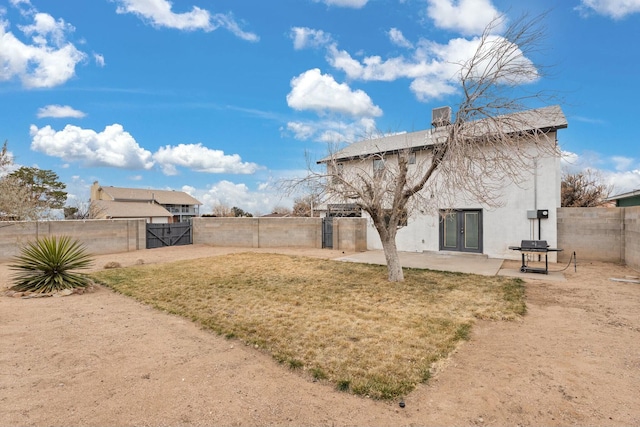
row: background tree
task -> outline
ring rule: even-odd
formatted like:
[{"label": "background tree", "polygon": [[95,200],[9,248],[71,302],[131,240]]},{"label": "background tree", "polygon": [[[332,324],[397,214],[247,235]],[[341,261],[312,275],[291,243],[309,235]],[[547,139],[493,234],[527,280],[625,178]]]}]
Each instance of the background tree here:
[{"label": "background tree", "polygon": [[215,205],[212,210],[212,212],[213,216],[218,217],[229,217],[233,216],[231,212],[231,208],[227,205],[222,203]]},{"label": "background tree", "polygon": [[226,205],[221,203],[213,207],[213,216],[218,217],[250,217],[254,216],[251,213],[247,212],[240,208],[234,206],[230,208]]},{"label": "background tree", "polygon": [[13,158],[10,154],[7,147],[7,142],[5,141],[0,152],[0,220],[9,221],[31,219],[38,219],[38,213],[36,207],[30,198],[29,189],[23,186],[21,181],[10,173],[13,166]]},{"label": "background tree", "polygon": [[273,214],[286,215],[291,215],[292,211],[292,209],[288,207],[282,205],[278,205],[273,208],[271,213]]},{"label": "background tree", "polygon": [[240,208],[234,206],[234,207],[231,208],[231,212],[233,217],[253,217],[253,215],[251,213],[247,212]]},{"label": "background tree", "polygon": [[587,169],[583,171],[575,173],[564,173],[562,178],[561,187],[561,207],[593,207],[602,206],[610,195],[613,189],[611,185],[605,184],[602,176],[598,172],[591,169]]},{"label": "background tree", "polygon": [[0,151],[0,174],[5,171],[5,169],[13,163],[13,161],[11,157],[8,152],[7,144],[7,140],[3,144],[2,148]]},{"label": "background tree", "polygon": [[59,181],[58,175],[54,171],[40,169],[33,167],[23,167],[9,174],[9,177],[17,182],[19,186],[26,190],[26,198],[25,202],[32,208],[32,212],[27,216],[30,218],[19,218],[22,219],[40,219],[52,216],[52,210],[63,209],[68,194],[64,191],[67,185]]},{"label": "background tree", "polygon": [[306,217],[317,216],[317,213],[313,211],[318,204],[317,196],[313,195],[308,195],[306,196],[301,196],[294,199],[294,204],[292,212],[292,216],[299,217]]},{"label": "background tree", "polygon": [[533,160],[540,155],[557,155],[557,147],[535,123],[541,118],[530,114],[516,114],[528,109],[528,100],[547,98],[542,92],[532,93],[523,90],[520,85],[538,80],[542,69],[529,58],[537,49],[544,33],[540,28],[544,15],[531,20],[524,16],[508,26],[502,37],[493,33],[503,23],[504,17],[492,21],[477,40],[476,48],[470,57],[455,64],[457,81],[463,95],[454,110],[454,117],[451,123],[434,130],[434,142],[429,155],[423,155],[417,167],[408,168],[415,154],[408,148],[399,150],[391,156],[380,154],[364,155],[343,168],[334,150],[322,161],[326,167],[323,171],[315,170],[311,164],[307,178],[285,182],[285,187],[290,193],[304,186],[312,187],[327,200],[337,203],[353,203],[368,214],[380,237],[384,251],[390,281],[402,281],[404,277],[397,251],[396,234],[414,210],[437,212],[439,206],[454,206],[450,202],[457,199],[460,194],[478,201],[488,207],[500,206],[503,187],[510,182],[522,182],[525,171],[530,171]]},{"label": "background tree", "polygon": [[106,208],[99,205],[99,203],[93,203],[90,201],[80,201],[76,199],[75,203],[68,205],[63,208],[64,218],[68,220],[94,219],[99,217],[101,213],[105,212]]}]

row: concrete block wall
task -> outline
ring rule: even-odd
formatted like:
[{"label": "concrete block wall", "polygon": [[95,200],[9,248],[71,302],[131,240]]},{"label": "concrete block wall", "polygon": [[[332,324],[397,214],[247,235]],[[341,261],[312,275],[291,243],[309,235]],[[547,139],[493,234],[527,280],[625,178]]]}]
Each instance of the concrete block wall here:
[{"label": "concrete block wall", "polygon": [[347,251],[362,252],[367,250],[367,218],[343,218],[337,217],[333,219],[333,248]]},{"label": "concrete block wall", "polygon": [[276,247],[299,247],[322,248],[322,218],[233,218],[199,217],[192,219],[193,229],[193,244],[206,244],[214,246],[243,247],[263,248]]},{"label": "concrete block wall", "polygon": [[625,242],[625,260],[626,264],[637,270],[640,270],[640,206],[628,207],[624,208]]},{"label": "concrete block wall", "polygon": [[259,247],[259,218],[222,218],[198,217],[192,219],[193,244],[206,244],[214,246],[243,247]]},{"label": "concrete block wall", "polygon": [[322,218],[296,218],[259,218],[258,243],[258,247],[266,248],[271,247],[299,247],[322,248]]},{"label": "concrete block wall", "polygon": [[558,217],[558,247],[564,250],[558,256],[558,262],[567,262],[575,250],[578,260],[623,263],[625,258],[624,210],[620,208],[560,208],[557,213]]},{"label": "concrete block wall", "polygon": [[[322,218],[233,218],[200,217],[192,219],[194,244],[206,244],[216,246],[269,248],[278,247],[293,247],[322,248]],[[366,251],[366,220],[362,218],[340,218],[334,220],[333,249],[339,249],[349,251]]]},{"label": "concrete block wall", "polygon": [[81,220],[30,222],[0,222],[0,261],[6,261],[19,254],[22,246],[28,242],[33,241],[40,237],[51,236],[67,236],[84,244],[88,252],[92,254],[104,254],[133,251],[146,248],[146,227],[145,220],[141,220]]}]

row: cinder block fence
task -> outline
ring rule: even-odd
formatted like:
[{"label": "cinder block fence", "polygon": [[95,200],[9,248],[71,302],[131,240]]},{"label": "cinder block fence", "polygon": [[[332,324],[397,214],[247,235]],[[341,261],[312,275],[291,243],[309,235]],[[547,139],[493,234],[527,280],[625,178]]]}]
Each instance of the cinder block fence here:
[{"label": "cinder block fence", "polygon": [[[146,223],[144,219],[138,220],[88,220],[25,222],[0,222],[0,262],[6,261],[18,254],[21,246],[40,237],[66,235],[83,243],[89,252],[96,255],[134,251],[146,248]],[[221,218],[200,217],[192,219],[192,243],[222,246],[260,248],[286,247],[322,248],[322,218]],[[366,218],[335,218],[333,228],[333,249],[348,251],[366,251]]]},{"label": "cinder block fence", "polygon": [[86,246],[88,252],[94,254],[103,254],[133,251],[146,248],[146,223],[144,219],[138,220],[75,220],[32,222],[0,222],[0,262],[9,260],[13,256],[18,255],[22,246],[30,241],[34,241],[38,238],[48,236],[68,236],[81,242]]},{"label": "cinder block fence", "polygon": [[620,263],[625,263],[633,268],[640,269],[640,206],[636,207],[614,208],[562,208],[558,210],[558,246],[565,250],[558,255],[558,262],[567,262],[575,250],[578,260],[587,261],[600,261]]},{"label": "cinder block fence", "polygon": [[[625,263],[633,268],[640,269],[640,207],[619,208],[562,208],[558,210],[558,246],[564,250],[558,257],[558,262],[567,262],[575,250],[580,261],[599,261]],[[0,222],[0,262],[5,262],[18,254],[21,246],[42,236],[67,235],[84,243],[91,254],[102,254],[128,252],[146,248],[146,224],[144,219],[136,220],[87,220],[28,222]],[[192,220],[193,243],[218,246],[253,247],[258,248],[291,247],[322,248],[322,218],[219,218],[199,217]],[[348,251],[366,251],[366,218],[333,218],[333,249]]]}]

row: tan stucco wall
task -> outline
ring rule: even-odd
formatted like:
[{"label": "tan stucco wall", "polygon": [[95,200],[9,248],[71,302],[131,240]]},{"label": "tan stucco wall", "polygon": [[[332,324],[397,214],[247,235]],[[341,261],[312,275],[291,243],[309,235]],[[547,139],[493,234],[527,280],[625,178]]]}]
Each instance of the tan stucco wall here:
[{"label": "tan stucco wall", "polygon": [[145,225],[145,220],[68,220],[66,221],[19,222],[0,222],[0,261],[5,261],[18,254],[21,246],[40,237],[49,236],[68,236],[83,243],[90,254],[103,254],[125,252],[144,249],[146,244]]}]

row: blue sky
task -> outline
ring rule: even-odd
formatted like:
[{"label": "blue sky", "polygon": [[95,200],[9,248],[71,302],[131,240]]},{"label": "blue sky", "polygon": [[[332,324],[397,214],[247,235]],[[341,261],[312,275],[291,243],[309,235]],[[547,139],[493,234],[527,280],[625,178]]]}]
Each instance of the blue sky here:
[{"label": "blue sky", "polygon": [[292,206],[292,200],[280,195],[274,185],[279,179],[304,174],[307,154],[314,160],[327,154],[326,141],[354,142],[374,129],[386,132],[415,131],[429,127],[432,108],[454,104],[459,94],[447,77],[444,62],[461,58],[460,46],[468,45],[497,13],[513,21],[524,13],[535,16],[546,11],[544,48],[533,61],[549,66],[550,75],[531,85],[535,89],[557,91],[570,126],[558,134],[567,167],[577,171],[588,167],[598,170],[618,193],[640,188],[640,146],[637,132],[640,60],[640,0],[578,0],[515,2],[492,0],[193,0],[0,0],[0,142],[6,140],[16,164],[54,170],[67,186],[70,204],[88,199],[90,184],[97,180],[103,185],[184,190],[205,203],[200,212],[207,213],[217,204],[236,206],[255,214],[267,214],[277,205]]}]

